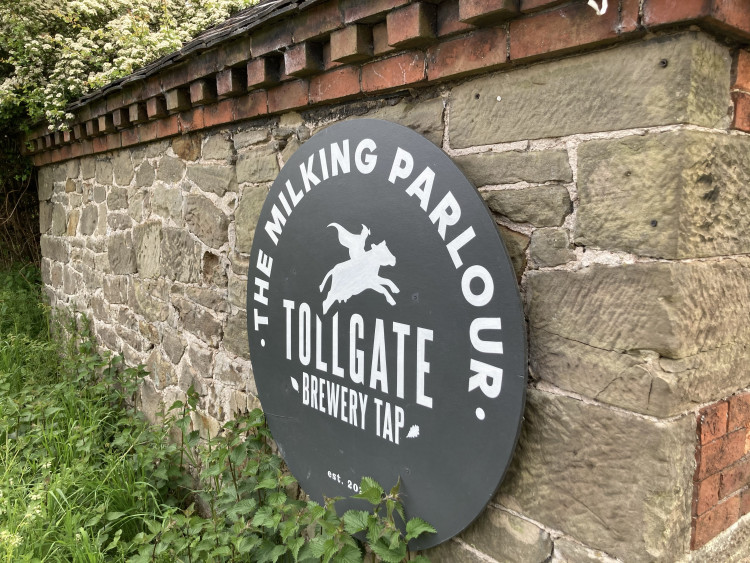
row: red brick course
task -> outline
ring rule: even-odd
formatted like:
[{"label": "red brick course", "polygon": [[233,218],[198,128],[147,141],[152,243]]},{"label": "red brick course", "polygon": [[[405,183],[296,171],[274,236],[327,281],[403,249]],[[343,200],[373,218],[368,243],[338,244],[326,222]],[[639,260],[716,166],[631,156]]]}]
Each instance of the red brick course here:
[{"label": "red brick course", "polygon": [[425,2],[418,2],[389,12],[386,19],[388,39],[388,44],[395,47],[403,48],[414,47],[432,42],[436,36],[436,7],[432,4]]},{"label": "red brick course", "polygon": [[486,28],[472,34],[445,41],[429,49],[427,54],[428,62],[428,80],[434,80],[457,76],[471,72],[477,69],[497,67],[507,62],[506,40],[507,36],[505,29],[500,28]]},{"label": "red brick course", "polygon": [[309,101],[313,104],[336,99],[344,99],[359,94],[361,90],[360,83],[360,69],[357,67],[347,66],[338,68],[321,75],[314,77],[310,82]]},{"label": "red brick course", "polygon": [[719,504],[709,511],[704,514],[693,519],[693,535],[691,545],[692,550],[700,548],[713,538],[736,522],[739,517],[740,504],[740,500],[738,496],[734,496]]},{"label": "red brick course", "polygon": [[426,79],[425,55],[421,52],[415,51],[364,65],[362,69],[362,92],[384,91],[416,83]]}]

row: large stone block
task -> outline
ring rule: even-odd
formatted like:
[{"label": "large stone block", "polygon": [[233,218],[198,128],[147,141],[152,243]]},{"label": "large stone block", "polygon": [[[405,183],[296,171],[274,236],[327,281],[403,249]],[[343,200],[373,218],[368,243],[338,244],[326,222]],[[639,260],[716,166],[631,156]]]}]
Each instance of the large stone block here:
[{"label": "large stone block", "polygon": [[181,190],[179,188],[171,186],[164,187],[160,186],[154,188],[151,200],[151,210],[156,214],[162,217],[178,220],[181,216],[182,201],[183,201]]},{"label": "large stone block", "polygon": [[156,174],[156,179],[171,185],[177,184],[184,176],[186,167],[184,162],[178,158],[163,156],[159,162]]},{"label": "large stone block", "polygon": [[179,315],[180,320],[184,329],[198,337],[203,341],[213,347],[217,347],[222,338],[223,332],[221,322],[208,310],[198,305],[187,299],[174,295],[172,295],[172,302]]},{"label": "large stone block", "polygon": [[574,134],[683,123],[714,127],[725,127],[729,124],[727,110],[730,104],[728,88],[731,62],[728,48],[700,33],[689,32],[678,35],[663,37],[612,49],[495,74],[467,82],[453,89],[450,119],[450,143],[455,148],[530,139],[556,137]]},{"label": "large stone block", "polygon": [[196,194],[190,194],[186,197],[185,214],[185,220],[189,229],[205,244],[210,247],[216,249],[228,241],[228,232],[229,222],[225,213],[218,208],[206,197]]},{"label": "large stone block", "polygon": [[225,134],[215,134],[208,137],[205,141],[202,149],[203,159],[212,160],[231,160],[235,153],[234,144]]},{"label": "large stone block", "polygon": [[688,258],[747,253],[750,249],[750,216],[746,213],[750,200],[746,187],[750,184],[750,138],[695,131],[679,131],[608,141],[590,141],[579,148],[579,205],[576,235],[576,243],[664,258]]},{"label": "large stone block", "polygon": [[115,183],[121,186],[128,186],[131,182],[135,174],[133,162],[132,163],[130,152],[126,150],[122,150],[117,153],[112,160],[113,166],[114,179]]},{"label": "large stone block", "polygon": [[60,236],[66,234],[67,224],[67,219],[65,209],[63,205],[59,203],[54,203],[52,209],[51,234],[55,236]]},{"label": "large stone block", "polygon": [[241,155],[238,160],[236,167],[236,178],[238,183],[259,183],[272,182],[276,177],[280,170],[276,154],[272,146],[267,145],[252,149],[248,152]]},{"label": "large stone block", "polygon": [[128,192],[127,188],[113,187],[108,191],[107,198],[107,206],[110,211],[117,210],[128,210]]},{"label": "large stone block", "polygon": [[249,187],[243,190],[240,202],[235,212],[236,248],[238,252],[246,253],[250,252],[258,219],[269,190],[264,187]]},{"label": "large stone block", "polygon": [[530,365],[535,376],[563,388],[597,400],[658,417],[672,416],[693,408],[698,404],[718,399],[750,384],[750,373],[745,368],[750,358],[750,329],[746,322],[746,303],[750,302],[750,258],[740,257],[731,259],[681,263],[638,263],[613,267],[597,266],[574,272],[562,271],[533,272],[529,274],[527,290],[530,337]]},{"label": "large stone block", "polygon": [[519,445],[498,495],[499,502],[553,529],[559,530],[588,545],[630,562],[667,562],[687,550],[690,531],[690,512],[694,466],[695,420],[693,415],[662,423],[626,414],[620,411],[589,404],[567,397],[530,390]]},{"label": "large stone block", "polygon": [[572,203],[568,191],[564,186],[557,184],[543,186],[535,186],[522,189],[509,189],[484,191],[480,193],[491,210],[517,223],[528,223],[538,227],[545,227],[560,226],[564,223],[566,216],[572,212]]},{"label": "large stone block", "polygon": [[249,350],[249,345],[247,327],[247,317],[245,311],[240,311],[237,315],[233,315],[228,318],[224,335],[223,345],[225,349],[233,353],[246,359],[250,359]]},{"label": "large stone block", "polygon": [[133,229],[133,235],[135,246],[135,252],[138,271],[141,277],[146,278],[155,278],[159,276],[161,272],[161,258],[162,226],[160,221],[150,221],[145,223],[138,225]]},{"label": "large stone block", "polygon": [[500,562],[514,563],[518,562],[541,563],[548,561],[552,551],[553,544],[550,534],[531,523],[509,513],[489,506],[461,536],[464,541]]},{"label": "large stone block", "polygon": [[488,185],[508,184],[520,182],[541,183],[553,181],[562,182],[572,182],[573,176],[566,151],[509,151],[507,152],[490,152],[457,156],[452,159],[475,186],[480,187]]},{"label": "large stone block", "polygon": [[95,165],[95,179],[97,183],[105,185],[111,185],[113,182],[113,166],[110,158],[105,157],[96,158]]},{"label": "large stone block", "polygon": [[128,304],[134,312],[144,317],[147,321],[154,322],[166,320],[169,313],[169,307],[168,303],[169,295],[169,289],[168,282],[162,279],[158,280],[141,280],[137,278],[132,278],[129,285]]},{"label": "large stone block", "polygon": [[176,228],[166,227],[162,230],[161,257],[161,274],[173,280],[189,283],[198,281],[200,270],[200,256],[201,250],[200,246],[186,230]]},{"label": "large stone block", "polygon": [[69,259],[69,248],[67,243],[61,239],[52,237],[43,234],[40,238],[40,243],[42,256],[58,262],[67,263]]},{"label": "large stone block", "polygon": [[150,163],[144,161],[140,166],[136,174],[136,185],[139,187],[148,187],[153,185],[156,175],[154,169]]},{"label": "large stone block", "polygon": [[118,275],[135,273],[137,270],[136,259],[130,232],[120,232],[112,235],[108,238],[107,247],[109,262],[111,273]]},{"label": "large stone block", "polygon": [[205,192],[209,192],[214,193],[219,196],[223,196],[228,191],[236,191],[237,185],[235,170],[235,166],[219,165],[192,165],[187,168],[187,177]]},{"label": "large stone block", "polygon": [[38,199],[41,201],[45,201],[50,199],[54,191],[54,184],[53,171],[51,166],[47,166],[39,169],[37,177],[38,191]]},{"label": "large stone block", "polygon": [[370,112],[362,117],[391,121],[409,127],[422,135],[438,146],[442,146],[444,130],[443,116],[444,110],[444,102],[442,97],[427,101],[411,102],[403,101],[394,105],[387,105]]},{"label": "large stone block", "polygon": [[99,219],[99,211],[96,205],[91,204],[84,207],[79,222],[81,235],[90,236],[96,231]]}]

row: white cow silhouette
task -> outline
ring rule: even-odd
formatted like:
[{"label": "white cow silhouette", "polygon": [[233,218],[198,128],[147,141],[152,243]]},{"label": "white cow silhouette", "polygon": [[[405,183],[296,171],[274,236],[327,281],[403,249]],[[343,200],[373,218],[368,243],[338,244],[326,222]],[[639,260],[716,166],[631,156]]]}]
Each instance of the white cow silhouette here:
[{"label": "white cow silhouette", "polygon": [[[323,303],[323,314],[327,313],[334,302],[346,302],[351,297],[368,289],[372,289],[384,295],[387,302],[391,305],[395,305],[395,301],[387,289],[397,294],[399,290],[391,280],[384,278],[379,275],[380,266],[393,266],[397,261],[388,248],[385,241],[371,246],[369,250],[356,252],[356,256],[334,266],[326,275],[320,286],[321,293],[329,278],[332,278],[331,287]],[[341,236],[342,232],[349,233],[344,228],[336,224],[332,224],[338,229],[340,243],[348,248],[348,242],[355,239]],[[363,225],[362,235],[356,238],[359,248],[364,250],[364,240],[370,231]]]}]

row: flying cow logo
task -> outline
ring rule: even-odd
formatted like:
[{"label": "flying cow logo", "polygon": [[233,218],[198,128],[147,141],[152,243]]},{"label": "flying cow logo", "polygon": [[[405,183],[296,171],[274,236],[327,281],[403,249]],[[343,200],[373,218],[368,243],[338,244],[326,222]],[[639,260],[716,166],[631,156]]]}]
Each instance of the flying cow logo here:
[{"label": "flying cow logo", "polygon": [[346,302],[352,297],[368,289],[372,289],[382,294],[390,305],[395,305],[395,301],[389,290],[394,293],[398,293],[399,289],[392,281],[379,275],[380,266],[393,266],[397,263],[395,258],[388,248],[385,241],[378,244],[371,244],[370,249],[365,251],[366,241],[371,231],[363,224],[361,234],[353,234],[337,223],[330,223],[329,227],[334,226],[337,230],[340,244],[349,250],[350,259],[335,265],[325,276],[320,286],[321,293],[331,277],[331,285],[323,304],[323,314],[327,313],[334,302]]}]

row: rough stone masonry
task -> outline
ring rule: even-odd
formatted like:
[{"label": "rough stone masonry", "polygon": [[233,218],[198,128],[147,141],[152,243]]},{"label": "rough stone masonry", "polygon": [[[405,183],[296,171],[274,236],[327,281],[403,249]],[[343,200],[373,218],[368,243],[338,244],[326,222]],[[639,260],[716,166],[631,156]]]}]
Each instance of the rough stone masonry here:
[{"label": "rough stone masonry", "polygon": [[[222,97],[234,105],[229,116],[220,117],[222,100],[180,106],[133,127],[138,142],[109,145],[114,129],[93,137],[44,137],[38,156],[43,277],[51,305],[89,315],[100,346],[122,354],[129,365],[145,364],[149,372],[139,394],[143,410],[152,418],[193,384],[202,397],[195,423],[205,433],[239,410],[258,406],[246,334],[246,270],[256,222],[272,181],[289,157],[312,134],[335,121],[370,116],[410,126],[447,152],[481,192],[511,253],[528,315],[530,385],[522,435],[514,461],[496,495],[480,518],[458,537],[426,554],[434,561],[543,562],[738,561],[750,557],[750,135],[743,129],[741,103],[750,90],[750,30],[735,21],[728,1],[705,11],[662,2],[609,2],[625,42],[595,26],[607,26],[582,2],[374,2],[381,9],[352,15],[352,3],[320,2],[318,11],[294,13],[288,26],[278,24],[273,48],[250,50],[262,56],[271,52],[288,72],[249,94],[267,92],[266,111],[254,116],[239,113],[239,93]],[[439,57],[457,45],[502,33],[524,64]],[[317,41],[312,52],[303,49],[303,63],[286,54],[280,29],[304,29]],[[408,76],[423,47],[433,61],[412,81]],[[327,98],[310,85],[327,74],[336,93]],[[361,72],[356,91],[342,89],[349,68]],[[485,20],[475,14],[510,5],[511,13]],[[365,79],[367,65],[376,65],[382,82],[373,85]],[[253,32],[253,46],[272,41],[265,28]],[[535,39],[514,42],[519,28]],[[320,48],[317,68],[306,57]],[[300,81],[309,84],[303,102]]]}]

